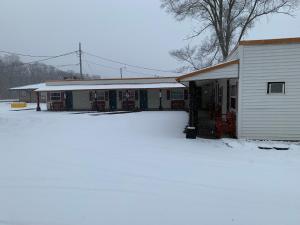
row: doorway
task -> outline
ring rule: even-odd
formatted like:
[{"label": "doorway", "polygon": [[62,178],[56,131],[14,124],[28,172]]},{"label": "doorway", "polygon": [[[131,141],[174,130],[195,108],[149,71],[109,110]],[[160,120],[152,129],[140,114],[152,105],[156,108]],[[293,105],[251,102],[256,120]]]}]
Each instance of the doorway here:
[{"label": "doorway", "polygon": [[143,110],[147,110],[148,108],[148,95],[147,90],[140,90],[140,109]]},{"label": "doorway", "polygon": [[114,111],[117,110],[117,94],[116,90],[110,90],[109,93],[109,107],[110,111]]},{"label": "doorway", "polygon": [[65,94],[65,106],[66,110],[72,110],[73,108],[73,96],[72,91],[66,91]]}]

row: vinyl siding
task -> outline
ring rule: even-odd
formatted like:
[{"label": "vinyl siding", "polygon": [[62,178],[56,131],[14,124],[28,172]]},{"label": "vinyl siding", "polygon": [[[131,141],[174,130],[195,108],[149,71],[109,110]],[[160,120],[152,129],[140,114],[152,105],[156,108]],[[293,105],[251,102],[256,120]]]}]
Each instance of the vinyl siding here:
[{"label": "vinyl siding", "polygon": [[[240,62],[241,70],[240,74],[239,109],[240,113],[239,118],[239,138],[262,139],[285,140],[300,140],[300,49],[300,44],[287,44],[285,45],[268,45],[242,46],[243,51],[243,55]],[[267,86],[268,82],[285,82],[286,94],[267,94]]]}]

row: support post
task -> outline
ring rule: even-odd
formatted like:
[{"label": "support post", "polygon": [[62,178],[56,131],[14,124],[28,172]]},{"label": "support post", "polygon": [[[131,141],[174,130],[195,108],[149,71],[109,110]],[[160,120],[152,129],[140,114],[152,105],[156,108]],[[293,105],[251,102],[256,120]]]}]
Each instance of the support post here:
[{"label": "support post", "polygon": [[198,125],[198,111],[197,106],[196,89],[196,85],[194,81],[190,81],[192,82],[189,82],[189,95],[190,99],[189,104],[189,126],[198,128],[197,127]]},{"label": "support post", "polygon": [[36,111],[41,111],[40,104],[40,93],[38,92],[36,92],[37,98],[37,104]]},{"label": "support post", "polygon": [[159,95],[160,101],[159,106],[159,110],[162,110],[162,90],[160,89]]},{"label": "support post", "polygon": [[127,89],[125,94],[126,100],[126,110],[129,111],[129,92]]},{"label": "support post", "polygon": [[189,125],[186,129],[186,138],[189,139],[195,139],[197,138],[198,128],[198,108],[197,97],[198,93],[197,92],[196,84],[194,81],[190,81],[192,82],[189,82],[189,94],[190,98],[189,107]]}]

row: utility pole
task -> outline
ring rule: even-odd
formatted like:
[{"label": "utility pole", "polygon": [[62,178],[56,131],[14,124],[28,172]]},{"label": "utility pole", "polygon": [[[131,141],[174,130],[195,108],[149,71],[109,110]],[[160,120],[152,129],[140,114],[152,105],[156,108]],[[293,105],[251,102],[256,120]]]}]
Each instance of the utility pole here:
[{"label": "utility pole", "polygon": [[126,71],[126,66],[124,66],[120,68],[120,74],[122,80],[123,78],[123,70],[124,68]]},{"label": "utility pole", "polygon": [[79,43],[79,58],[80,72],[81,79],[83,79],[82,68],[82,54],[81,43]]},{"label": "utility pole", "polygon": [[120,71],[121,80],[123,77],[123,68],[121,66]]}]

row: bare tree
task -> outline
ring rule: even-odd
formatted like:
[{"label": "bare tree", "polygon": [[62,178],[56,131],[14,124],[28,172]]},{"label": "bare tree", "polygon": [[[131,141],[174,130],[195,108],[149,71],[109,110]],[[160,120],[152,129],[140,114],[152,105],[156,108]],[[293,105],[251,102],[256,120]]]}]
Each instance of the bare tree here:
[{"label": "bare tree", "polygon": [[164,8],[175,17],[179,21],[189,18],[200,24],[198,28],[194,30],[192,35],[187,38],[192,39],[198,37],[202,38],[201,44],[197,46],[188,46],[178,50],[171,51],[171,55],[180,61],[188,63],[188,66],[184,67],[183,70],[194,69],[198,69],[202,67],[210,65],[214,62],[224,60],[235,46],[255,24],[260,17],[276,14],[285,14],[291,16],[295,9],[297,8],[299,0],[162,0],[162,8]]}]

